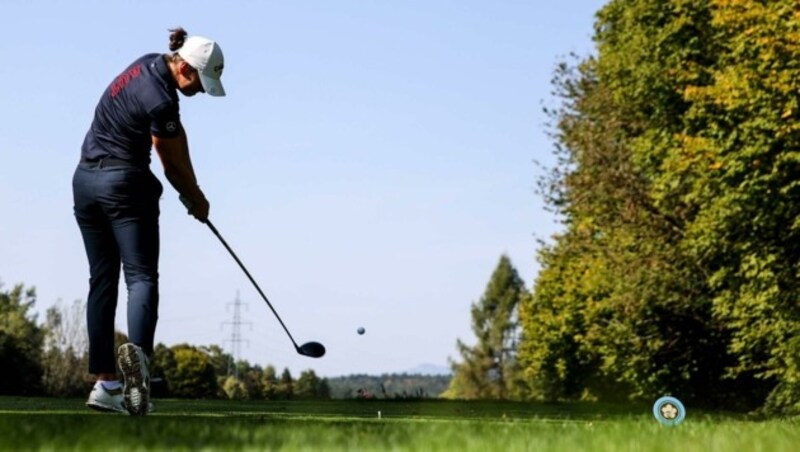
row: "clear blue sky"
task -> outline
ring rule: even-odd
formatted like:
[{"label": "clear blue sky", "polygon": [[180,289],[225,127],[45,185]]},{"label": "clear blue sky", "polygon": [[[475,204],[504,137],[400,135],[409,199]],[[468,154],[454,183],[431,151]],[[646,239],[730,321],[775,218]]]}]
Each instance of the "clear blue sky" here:
[{"label": "clear blue sky", "polygon": [[[220,323],[231,320],[237,289],[246,305],[242,357],[255,364],[289,367],[295,375],[309,367],[322,376],[403,371],[428,362],[445,367],[448,357],[457,358],[456,339],[474,343],[470,325],[470,305],[480,298],[501,253],[507,253],[530,288],[536,273],[536,237],[547,237],[559,228],[534,192],[537,170],[533,160],[552,161],[541,102],[552,103],[550,80],[556,63],[569,53],[590,54],[594,13],[606,2],[599,0],[526,1],[300,1],[294,2],[222,1],[4,1],[0,18],[0,213],[0,277],[6,289],[19,282],[38,288],[37,313],[61,300],[66,303],[87,297],[89,269],[72,211],[71,178],[97,100],[111,79],[140,54],[167,51],[168,29],[177,25],[219,41],[227,60],[223,80],[229,96],[182,98],[181,110],[198,179],[211,202],[211,219],[261,285],[299,343],[317,339],[329,348],[326,358],[313,360],[296,355],[276,320],[231,258],[207,228],[186,215],[155,157],[152,169],[166,187],[162,201],[161,316],[156,339],[163,343],[222,344],[231,332]],[[117,326],[125,331],[124,295],[118,309]]]}]

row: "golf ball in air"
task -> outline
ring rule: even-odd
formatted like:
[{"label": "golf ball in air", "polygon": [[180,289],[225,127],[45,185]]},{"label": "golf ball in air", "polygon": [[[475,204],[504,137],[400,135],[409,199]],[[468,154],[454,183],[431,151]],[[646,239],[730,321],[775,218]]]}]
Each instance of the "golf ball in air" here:
[{"label": "golf ball in air", "polygon": [[357,332],[359,335],[363,335],[365,332],[365,328],[361,327],[360,326],[357,330]]}]

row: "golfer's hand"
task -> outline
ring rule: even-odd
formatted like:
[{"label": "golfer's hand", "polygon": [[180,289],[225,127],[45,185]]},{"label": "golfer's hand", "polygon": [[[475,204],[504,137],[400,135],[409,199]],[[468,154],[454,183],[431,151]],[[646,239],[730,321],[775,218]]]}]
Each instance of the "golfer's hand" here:
[{"label": "golfer's hand", "polygon": [[210,206],[205,196],[200,199],[192,202],[192,205],[188,213],[195,217],[199,222],[205,223],[208,218]]},{"label": "golfer's hand", "polygon": [[209,210],[210,206],[207,200],[203,194],[200,191],[198,196],[196,196],[196,200],[192,200],[185,196],[181,195],[179,198],[181,202],[187,209],[187,213],[194,216],[198,221],[205,223],[208,217]]}]

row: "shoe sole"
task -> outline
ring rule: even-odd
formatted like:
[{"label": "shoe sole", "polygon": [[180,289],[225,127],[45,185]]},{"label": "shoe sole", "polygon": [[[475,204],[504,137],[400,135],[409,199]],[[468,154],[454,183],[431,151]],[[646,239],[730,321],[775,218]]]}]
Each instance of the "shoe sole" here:
[{"label": "shoe sole", "polygon": [[[123,394],[123,398],[126,408],[131,415],[145,416],[148,412],[149,396],[149,386],[145,376],[142,375],[142,368],[140,358],[135,346],[131,344],[125,344],[120,347],[119,354],[118,363],[124,377]],[[139,402],[138,406],[131,401],[138,398]]]},{"label": "shoe sole", "polygon": [[121,410],[105,404],[101,404],[96,402],[92,403],[86,402],[86,406],[97,411],[104,412],[127,413],[127,410]]}]

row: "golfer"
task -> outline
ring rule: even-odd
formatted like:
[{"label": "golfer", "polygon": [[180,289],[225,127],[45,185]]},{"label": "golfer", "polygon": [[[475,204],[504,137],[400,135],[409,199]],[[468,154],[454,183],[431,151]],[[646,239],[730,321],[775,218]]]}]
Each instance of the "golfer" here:
[{"label": "golfer", "polygon": [[[73,177],[74,214],[81,232],[89,264],[90,277],[87,307],[87,321],[89,340],[89,372],[95,375],[97,380],[87,401],[89,407],[105,411],[127,412],[133,415],[146,415],[152,407],[150,403],[149,358],[153,351],[155,330],[158,317],[159,199],[164,188],[150,170],[151,148],[155,148],[161,160],[167,180],[193,206],[189,213],[203,223],[208,217],[209,203],[198,185],[190,158],[186,133],[180,121],[178,90],[188,98],[202,91],[215,97],[226,95],[220,80],[223,69],[223,53],[216,42],[199,36],[188,37],[184,29],[170,30],[170,54],[146,54],[137,59],[112,81],[102,95],[81,149],[81,158]],[[124,381],[118,379],[115,363],[114,333],[120,266],[123,270],[128,293],[127,316],[129,342],[118,349],[118,363]]]}]

